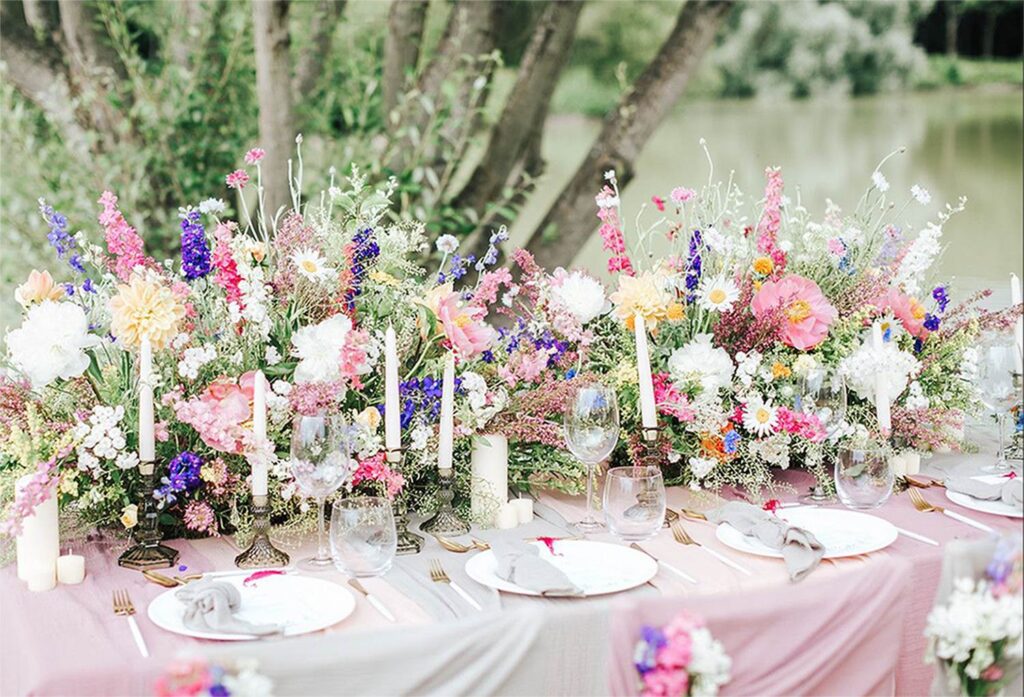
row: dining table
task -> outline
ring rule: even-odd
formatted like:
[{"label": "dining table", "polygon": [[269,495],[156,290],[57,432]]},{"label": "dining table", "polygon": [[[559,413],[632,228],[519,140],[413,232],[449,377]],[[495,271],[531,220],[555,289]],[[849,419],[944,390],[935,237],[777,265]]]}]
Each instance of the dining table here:
[{"label": "dining table", "polygon": [[[152,695],[156,678],[176,661],[195,656],[217,663],[251,658],[274,683],[274,694],[550,694],[579,695],[636,694],[637,684],[631,655],[642,625],[668,621],[674,611],[685,608],[701,616],[732,659],[731,679],[721,694],[928,694],[933,668],[925,663],[924,623],[935,599],[946,543],[993,535],[939,513],[918,511],[907,491],[897,490],[882,507],[868,511],[907,532],[884,549],[867,555],[825,560],[804,580],[792,582],[782,560],[742,553],[721,544],[713,524],[682,517],[686,532],[697,544],[681,544],[668,528],[641,545],[653,556],[685,572],[692,582],[664,567],[645,585],[621,593],[589,598],[532,597],[496,591],[471,579],[463,567],[476,552],[453,553],[427,534],[421,553],[397,556],[387,574],[360,581],[394,616],[392,622],[358,593],[354,612],[338,624],[306,636],[245,641],[210,641],[183,636],[160,629],[147,617],[147,605],[167,589],[116,563],[124,543],[83,543],[75,551],[85,556],[87,574],[83,583],[33,594],[17,579],[14,564],[0,570],[0,695]],[[472,530],[478,540],[576,536],[571,524],[585,513],[582,498],[542,491],[536,495],[534,520],[511,530]],[[239,548],[232,535],[166,542],[181,553],[174,573],[199,573],[232,570]],[[976,520],[999,534],[1021,534],[1021,520],[970,510],[949,501],[938,486],[920,490],[925,499]],[[977,470],[991,455],[951,453],[926,456],[921,473],[938,478]],[[669,509],[704,509],[744,494],[730,489],[715,494],[678,486],[665,489]],[[773,496],[783,503],[795,503],[814,483],[807,471],[778,470]],[[151,656],[142,658],[123,617],[112,611],[112,593],[125,589],[137,610],[134,616]],[[480,605],[477,610],[445,584],[433,583],[429,572],[433,560]],[[279,542],[294,560],[313,552],[313,540]],[[348,577],[333,568],[315,576],[348,587]],[[606,531],[587,538],[623,545]],[[834,501],[821,506],[843,508]]]}]

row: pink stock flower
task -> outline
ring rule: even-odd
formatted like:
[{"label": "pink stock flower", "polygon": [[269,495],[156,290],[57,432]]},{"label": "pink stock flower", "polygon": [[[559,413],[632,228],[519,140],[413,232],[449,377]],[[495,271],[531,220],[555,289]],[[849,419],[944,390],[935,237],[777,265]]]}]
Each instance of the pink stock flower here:
[{"label": "pink stock flower", "polygon": [[226,176],[226,183],[229,188],[241,190],[250,180],[249,175],[244,170],[238,169]]},{"label": "pink stock flower", "polygon": [[799,412],[794,412],[785,407],[779,407],[776,413],[780,430],[816,443],[824,442],[827,434],[825,429],[816,415]]},{"label": "pink stock flower", "polygon": [[214,281],[224,289],[228,302],[233,302],[242,305],[242,294],[240,289],[241,277],[238,271],[237,263],[231,249],[232,232],[235,227],[235,223],[218,223],[215,232],[215,245],[212,255],[213,266],[215,270]]},{"label": "pink stock flower", "polygon": [[683,204],[693,199],[696,194],[695,190],[685,187],[674,187],[670,194],[670,198],[677,204]]},{"label": "pink stock flower", "polygon": [[195,697],[206,693],[213,684],[213,679],[207,663],[202,659],[179,659],[169,665],[165,672],[156,679],[154,686],[154,694],[158,697]]},{"label": "pink stock flower", "polygon": [[652,196],[651,200],[659,212],[665,212],[665,200],[657,196]]},{"label": "pink stock flower", "polygon": [[249,432],[248,423],[252,416],[254,373],[250,371],[244,374],[236,381],[228,377],[218,378],[198,397],[188,401],[178,402],[174,408],[179,420],[192,426],[206,445],[217,451],[239,455],[245,451],[244,441]]},{"label": "pink stock flower", "polygon": [[837,258],[842,258],[846,252],[846,247],[844,243],[840,238],[835,237],[829,239],[827,243],[828,253]]},{"label": "pink stock flower", "polygon": [[764,208],[757,227],[757,247],[760,252],[771,257],[777,273],[781,273],[786,263],[786,255],[777,245],[777,234],[781,224],[781,207],[783,188],[783,181],[781,169],[768,167],[765,172],[767,180],[765,192]]},{"label": "pink stock flower", "polygon": [[916,298],[906,295],[896,288],[889,288],[886,293],[875,303],[882,309],[891,311],[901,323],[908,333],[917,338],[923,338],[927,336],[928,332],[924,326],[924,322],[927,314],[925,308]]},{"label": "pink stock flower", "polygon": [[462,359],[467,359],[487,349],[495,338],[495,331],[483,320],[487,313],[484,308],[462,304],[458,292],[452,292],[439,299],[436,314],[442,325],[445,336],[450,342],[455,353]]},{"label": "pink stock flower", "polygon": [[689,684],[689,675],[685,671],[657,670],[651,671],[644,675],[642,697],[683,697],[688,694]]},{"label": "pink stock flower", "polygon": [[473,303],[482,307],[496,302],[501,286],[512,287],[513,281],[510,270],[505,267],[501,268],[481,274],[476,290],[473,296]]},{"label": "pink stock flower", "polygon": [[678,390],[667,373],[655,373],[652,377],[655,401],[658,411],[664,414],[672,416],[683,422],[690,422],[697,416],[690,404],[687,396]]},{"label": "pink stock flower", "polygon": [[117,207],[118,197],[109,191],[105,191],[97,202],[103,206],[103,210],[98,217],[99,223],[105,227],[105,241],[108,252],[115,257],[113,264],[114,273],[121,280],[127,283],[135,266],[151,266],[155,264],[143,252],[143,241],[134,228],[129,225]]},{"label": "pink stock flower", "polygon": [[404,485],[404,477],[399,473],[390,469],[385,460],[385,453],[381,451],[369,458],[359,461],[357,468],[352,477],[352,485],[357,486],[367,481],[376,481],[382,484],[388,498],[393,499],[402,489]]},{"label": "pink stock flower", "polygon": [[246,164],[251,165],[255,165],[261,161],[265,157],[266,153],[264,149],[257,147],[249,150],[244,157]]},{"label": "pink stock flower", "polygon": [[837,317],[836,309],[830,304],[814,281],[791,273],[778,280],[765,282],[751,301],[751,309],[756,318],[767,315],[777,308],[782,307],[785,315],[780,331],[781,340],[788,345],[803,351],[810,350],[827,338],[829,327]]},{"label": "pink stock flower", "polygon": [[51,498],[55,493],[56,485],[59,479],[56,475],[57,463],[69,454],[71,449],[67,448],[48,461],[40,462],[26,485],[20,490],[8,509],[5,520],[0,523],[0,532],[14,538],[21,533],[24,520],[33,514],[36,507]]},{"label": "pink stock flower", "polygon": [[627,254],[618,214],[619,199],[612,188],[605,186],[595,199],[598,207],[597,217],[602,221],[599,231],[602,241],[603,249],[611,253],[608,263],[608,270],[612,273],[620,272],[629,275],[634,275],[634,270]]}]

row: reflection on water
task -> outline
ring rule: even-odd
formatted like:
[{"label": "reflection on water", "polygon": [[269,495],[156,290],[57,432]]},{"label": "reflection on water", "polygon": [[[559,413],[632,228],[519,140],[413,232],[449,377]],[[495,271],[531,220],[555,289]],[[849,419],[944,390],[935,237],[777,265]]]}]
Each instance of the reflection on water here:
[{"label": "reflection on water", "polygon": [[[845,209],[852,209],[869,182],[874,167],[888,152],[905,145],[907,152],[888,161],[884,170],[891,185],[889,196],[900,204],[915,182],[930,190],[933,200],[926,208],[913,203],[904,217],[916,230],[947,201],[954,202],[960,194],[968,197],[967,210],[947,224],[944,239],[948,246],[935,280],[959,279],[956,285],[962,293],[986,283],[1008,299],[1007,275],[1012,271],[1022,275],[1022,247],[1024,220],[1022,197],[1022,103],[1020,93],[943,92],[849,100],[821,100],[798,102],[715,101],[687,104],[661,126],[646,147],[639,161],[637,178],[624,193],[626,211],[635,211],[654,192],[665,197],[673,185],[698,186],[707,179],[708,167],[698,140],[705,137],[715,160],[716,179],[728,177],[730,168],[750,201],[760,198],[765,165],[782,165],[789,197],[798,195],[793,185],[801,183],[800,200],[817,218],[823,211],[826,196]],[[558,117],[548,124],[544,148],[549,165],[547,181],[513,229],[517,241],[539,220],[598,133],[599,123],[574,117]],[[603,270],[605,257],[596,234],[580,253],[576,262],[596,271]]]}]

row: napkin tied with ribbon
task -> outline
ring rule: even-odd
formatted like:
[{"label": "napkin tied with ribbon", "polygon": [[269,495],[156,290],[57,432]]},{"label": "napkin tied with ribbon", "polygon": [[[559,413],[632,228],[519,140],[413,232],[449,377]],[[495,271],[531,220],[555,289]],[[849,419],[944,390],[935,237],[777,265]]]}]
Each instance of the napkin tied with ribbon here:
[{"label": "napkin tied with ribbon", "polygon": [[496,575],[504,580],[545,596],[580,596],[584,593],[563,572],[540,556],[540,551],[537,546],[516,540],[495,540],[491,545],[497,564]]},{"label": "napkin tied with ribbon", "polygon": [[241,596],[239,590],[232,584],[210,580],[190,583],[176,592],[175,596],[185,607],[183,623],[187,628],[195,631],[262,636],[277,634],[283,630],[277,624],[257,625],[241,619],[233,615],[241,606]]},{"label": "napkin tied with ribbon", "polygon": [[824,554],[824,546],[808,531],[791,525],[781,518],[762,509],[746,503],[735,501],[726,504],[705,514],[708,521],[716,524],[727,523],[745,536],[752,537],[767,546],[781,552],[791,579],[796,582],[801,580],[817,567]]},{"label": "napkin tied with ribbon", "polygon": [[946,479],[945,485],[948,490],[958,492],[979,500],[992,501],[999,501],[1012,507],[1019,511],[1024,510],[1024,478],[1019,477],[1005,478],[996,482],[988,482],[971,477],[963,476],[954,476]]}]

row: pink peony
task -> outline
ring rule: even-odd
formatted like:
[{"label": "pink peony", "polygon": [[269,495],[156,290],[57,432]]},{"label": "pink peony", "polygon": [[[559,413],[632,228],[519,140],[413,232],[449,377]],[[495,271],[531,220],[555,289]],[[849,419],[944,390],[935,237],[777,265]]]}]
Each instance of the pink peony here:
[{"label": "pink peony", "polygon": [[751,308],[755,317],[760,317],[780,306],[784,307],[785,319],[780,330],[781,337],[784,343],[797,349],[806,351],[814,348],[827,337],[829,327],[837,317],[837,313],[814,281],[794,274],[788,274],[777,281],[766,281],[751,301]]},{"label": "pink peony", "polygon": [[923,325],[927,314],[924,307],[916,298],[906,295],[896,288],[891,288],[874,303],[882,309],[891,311],[904,327],[908,333],[917,338],[923,338],[929,333]]},{"label": "pink peony", "polygon": [[192,426],[206,445],[220,452],[240,454],[244,451],[243,441],[248,432],[247,422],[251,420],[254,378],[254,373],[250,371],[242,375],[237,382],[227,377],[218,378],[197,398],[187,401],[178,402],[174,407],[179,420]]},{"label": "pink peony", "polygon": [[436,314],[442,324],[443,330],[455,353],[462,359],[467,359],[487,349],[495,338],[495,332],[484,320],[487,311],[483,308],[469,305],[462,305],[458,292],[451,292],[439,300]]}]

